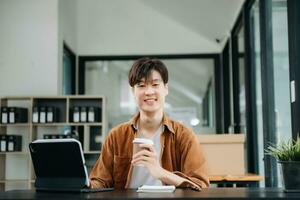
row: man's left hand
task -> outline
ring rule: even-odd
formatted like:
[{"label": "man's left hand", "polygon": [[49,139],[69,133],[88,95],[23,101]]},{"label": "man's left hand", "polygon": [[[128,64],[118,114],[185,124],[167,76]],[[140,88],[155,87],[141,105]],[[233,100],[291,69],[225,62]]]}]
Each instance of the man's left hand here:
[{"label": "man's left hand", "polygon": [[141,165],[147,167],[151,175],[156,178],[159,179],[161,178],[164,171],[162,167],[160,166],[159,159],[157,156],[157,154],[153,146],[148,144],[139,144],[139,146],[142,150],[133,155],[132,162],[133,166],[137,166]]}]

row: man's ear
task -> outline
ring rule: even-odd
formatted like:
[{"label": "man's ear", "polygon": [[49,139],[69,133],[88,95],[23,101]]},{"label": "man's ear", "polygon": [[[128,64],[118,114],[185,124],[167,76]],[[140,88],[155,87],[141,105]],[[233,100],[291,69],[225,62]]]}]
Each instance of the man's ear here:
[{"label": "man's ear", "polygon": [[131,87],[131,90],[133,96],[134,94],[134,87]]},{"label": "man's ear", "polygon": [[168,94],[168,84],[165,84],[166,94],[167,96]]}]

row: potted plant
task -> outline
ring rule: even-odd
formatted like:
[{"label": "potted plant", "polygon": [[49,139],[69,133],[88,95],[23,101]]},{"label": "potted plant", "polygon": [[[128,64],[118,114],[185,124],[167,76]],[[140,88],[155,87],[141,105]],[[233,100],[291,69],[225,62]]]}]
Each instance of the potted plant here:
[{"label": "potted plant", "polygon": [[278,145],[271,145],[266,149],[266,153],[276,158],[278,162],[279,164],[280,162],[283,177],[283,181],[286,193],[287,192],[300,192],[300,137],[298,136],[296,140],[289,140],[285,142],[283,142]]}]

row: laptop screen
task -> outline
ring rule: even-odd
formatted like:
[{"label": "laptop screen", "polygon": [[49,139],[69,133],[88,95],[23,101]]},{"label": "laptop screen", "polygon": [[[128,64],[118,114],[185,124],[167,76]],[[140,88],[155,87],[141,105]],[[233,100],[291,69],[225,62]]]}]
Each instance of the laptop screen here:
[{"label": "laptop screen", "polygon": [[[88,186],[89,182],[83,154],[81,144],[80,142],[74,139],[40,139],[42,140],[37,140],[29,144],[29,147],[36,176],[36,182],[40,183],[40,181],[45,188],[49,183],[52,188],[51,184],[55,183],[56,187],[57,181],[63,181],[68,182],[75,183],[74,180],[82,180],[84,184]],[[40,185],[36,184],[36,188]],[[78,187],[82,187],[81,183]],[[64,186],[64,184],[61,185]]]}]

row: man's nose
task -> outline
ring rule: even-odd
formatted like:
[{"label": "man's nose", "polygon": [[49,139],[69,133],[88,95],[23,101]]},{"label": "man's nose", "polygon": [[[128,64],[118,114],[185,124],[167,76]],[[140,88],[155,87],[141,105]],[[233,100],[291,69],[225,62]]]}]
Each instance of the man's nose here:
[{"label": "man's nose", "polygon": [[152,85],[147,85],[146,87],[145,94],[153,94],[154,93],[154,89],[153,89]]}]

